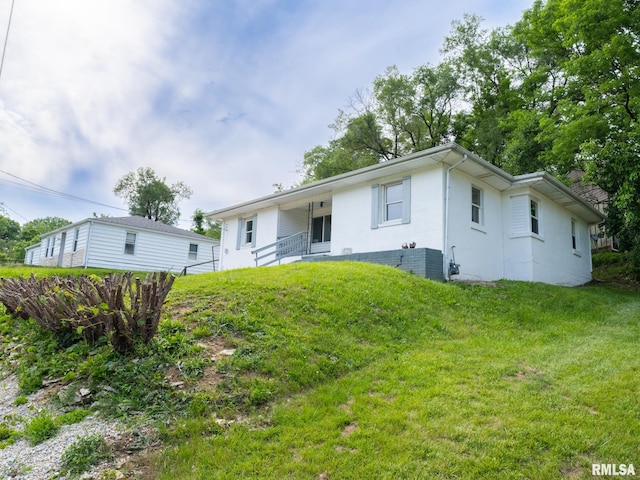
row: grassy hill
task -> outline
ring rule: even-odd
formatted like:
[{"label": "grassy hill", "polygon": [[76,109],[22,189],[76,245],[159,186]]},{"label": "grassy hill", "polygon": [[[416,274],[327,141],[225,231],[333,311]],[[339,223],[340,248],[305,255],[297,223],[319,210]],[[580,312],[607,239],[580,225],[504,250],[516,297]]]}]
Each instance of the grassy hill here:
[{"label": "grassy hill", "polygon": [[261,478],[357,479],[362,478],[591,478],[591,463],[638,463],[640,369],[640,297],[637,291],[597,285],[573,289],[518,282],[498,282],[488,285],[439,284],[391,268],[344,262],[292,265],[179,277],[169,297],[164,321],[156,341],[132,359],[118,358],[104,346],[85,348],[64,345],[6,317],[0,319],[0,332],[5,337],[19,335],[35,347],[37,355],[20,354],[22,378],[60,377],[90,387],[96,394],[100,409],[110,415],[129,416],[138,412],[162,426],[163,448],[130,465],[131,478],[144,464],[146,478],[176,479]]}]

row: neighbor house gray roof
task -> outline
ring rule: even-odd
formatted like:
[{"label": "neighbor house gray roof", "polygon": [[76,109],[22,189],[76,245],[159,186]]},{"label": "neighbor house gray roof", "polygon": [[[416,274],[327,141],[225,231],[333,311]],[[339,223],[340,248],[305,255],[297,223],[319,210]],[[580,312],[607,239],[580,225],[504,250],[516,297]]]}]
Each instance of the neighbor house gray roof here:
[{"label": "neighbor house gray roof", "polygon": [[46,233],[41,237],[46,237],[63,230],[68,230],[69,228],[89,222],[115,225],[132,228],[162,233],[210,242],[217,243],[220,241],[191,231],[182,229],[143,217],[129,216],[131,217],[111,217],[91,218],[85,219],[70,225],[67,225],[54,231]]}]

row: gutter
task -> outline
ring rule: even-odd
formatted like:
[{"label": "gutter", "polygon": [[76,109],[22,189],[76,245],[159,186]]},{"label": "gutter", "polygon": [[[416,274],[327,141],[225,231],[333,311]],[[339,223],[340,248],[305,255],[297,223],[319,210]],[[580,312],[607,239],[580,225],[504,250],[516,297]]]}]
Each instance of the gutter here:
[{"label": "gutter", "polygon": [[449,240],[448,236],[449,220],[449,200],[451,176],[451,171],[459,166],[466,161],[468,157],[466,153],[465,153],[462,159],[447,169],[446,178],[446,185],[444,199],[445,206],[443,236],[443,277],[446,282],[450,280],[448,265],[448,253],[449,245],[448,247]]}]

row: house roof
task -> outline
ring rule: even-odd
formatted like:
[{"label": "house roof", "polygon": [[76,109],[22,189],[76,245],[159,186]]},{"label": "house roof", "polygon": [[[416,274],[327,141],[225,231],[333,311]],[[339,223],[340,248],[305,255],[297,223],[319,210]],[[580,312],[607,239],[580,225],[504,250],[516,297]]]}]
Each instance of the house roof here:
[{"label": "house roof", "polygon": [[219,240],[214,239],[194,232],[182,229],[143,217],[130,216],[128,217],[112,217],[88,218],[47,233],[42,235],[43,238],[88,222],[116,225],[124,227],[150,231],[176,236],[184,237],[196,240],[204,241],[219,244]]},{"label": "house roof", "polygon": [[529,187],[547,196],[589,223],[600,223],[604,218],[603,214],[573,192],[562,183],[546,172],[538,172],[514,177],[501,169],[455,143],[449,143],[429,149],[304,185],[210,212],[205,216],[220,220],[257,211],[264,208],[275,206],[284,206],[291,208],[316,200],[321,200],[328,193],[354,185],[374,181],[380,178],[408,172],[426,166],[440,165],[444,167],[453,167],[492,186],[500,191]]}]

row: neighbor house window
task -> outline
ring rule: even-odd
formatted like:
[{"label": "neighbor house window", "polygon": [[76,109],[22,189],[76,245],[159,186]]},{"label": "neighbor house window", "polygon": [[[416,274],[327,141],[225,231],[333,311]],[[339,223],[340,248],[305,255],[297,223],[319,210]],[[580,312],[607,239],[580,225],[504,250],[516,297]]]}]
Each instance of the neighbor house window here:
[{"label": "neighbor house window", "polygon": [[531,232],[536,234],[540,234],[539,225],[539,203],[533,200],[530,200],[530,208],[531,228]]},{"label": "neighbor house window", "polygon": [[189,252],[188,256],[189,260],[197,260],[198,249],[198,245],[196,244],[190,244],[189,247]]},{"label": "neighbor house window", "polygon": [[372,207],[371,228],[375,228],[386,223],[395,224],[399,222],[404,223],[410,223],[411,209],[410,201],[411,197],[411,177],[404,177],[400,182],[396,182],[380,185],[378,184],[372,185]]},{"label": "neighbor house window", "polygon": [[55,237],[52,237],[51,240],[50,254],[48,255],[52,257],[54,255],[54,251],[55,247],[56,239]]},{"label": "neighbor house window", "polygon": [[313,218],[312,229],[312,243],[318,243],[327,242],[331,241],[331,215],[322,216]]},{"label": "neighbor house window", "polygon": [[73,252],[76,252],[78,247],[79,234],[79,230],[77,227],[74,231],[73,246]]},{"label": "neighbor house window", "polygon": [[47,238],[47,241],[45,251],[45,257],[47,257],[49,256],[50,244],[51,238]]},{"label": "neighbor house window", "polygon": [[482,190],[476,187],[472,186],[471,189],[471,221],[477,224],[482,224]]},{"label": "neighbor house window", "polygon": [[577,231],[576,222],[575,220],[571,220],[571,236],[572,246],[573,250],[577,250]]},{"label": "neighbor house window", "polygon": [[132,233],[128,232],[127,231],[126,236],[124,252],[126,254],[132,255],[135,253],[136,233]]}]

